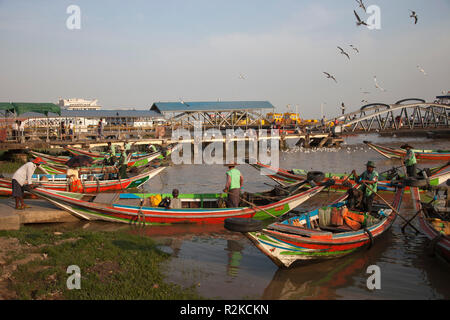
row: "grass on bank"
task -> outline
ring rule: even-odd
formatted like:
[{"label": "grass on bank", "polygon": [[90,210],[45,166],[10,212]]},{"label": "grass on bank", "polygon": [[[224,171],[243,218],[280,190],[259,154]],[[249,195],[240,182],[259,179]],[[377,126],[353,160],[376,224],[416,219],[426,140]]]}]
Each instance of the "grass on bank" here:
[{"label": "grass on bank", "polygon": [[[81,230],[65,232],[61,235],[55,235],[51,230],[23,227],[18,231],[0,231],[0,237],[10,237],[17,238],[21,244],[31,248],[31,252],[40,253],[44,258],[35,260],[23,265],[19,265],[17,269],[12,275],[12,282],[9,289],[15,292],[18,299],[200,299],[194,288],[183,288],[175,284],[166,283],[161,269],[164,262],[169,259],[169,255],[156,248],[154,242],[148,238],[130,234],[122,231],[116,232],[92,232]],[[66,272],[69,265],[78,265],[81,270],[81,290],[68,290],[66,284],[69,275]],[[12,257],[18,253],[11,252]]]}]

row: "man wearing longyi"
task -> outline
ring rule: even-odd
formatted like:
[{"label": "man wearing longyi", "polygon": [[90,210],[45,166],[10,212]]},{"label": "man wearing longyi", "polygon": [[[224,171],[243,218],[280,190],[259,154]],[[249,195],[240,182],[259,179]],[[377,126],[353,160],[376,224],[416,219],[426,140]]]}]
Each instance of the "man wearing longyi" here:
[{"label": "man wearing longyi", "polygon": [[38,157],[32,161],[28,162],[20,167],[14,174],[12,178],[12,195],[15,199],[15,209],[22,210],[29,207],[24,202],[24,185],[32,185],[32,176],[37,168],[40,164],[44,164],[46,163],[42,158]]},{"label": "man wearing longyi", "polygon": [[353,169],[352,173],[356,182],[363,184],[362,188],[363,196],[361,204],[362,210],[370,213],[372,209],[372,205],[375,194],[377,192],[378,172],[374,170],[375,168],[375,163],[372,161],[368,161],[366,165],[366,170],[359,177]]},{"label": "man wearing longyi", "polygon": [[226,173],[227,180],[224,192],[228,194],[227,207],[238,207],[240,200],[240,191],[243,185],[243,177],[239,170],[235,168],[236,166],[236,162],[232,162],[226,165],[230,169]]}]

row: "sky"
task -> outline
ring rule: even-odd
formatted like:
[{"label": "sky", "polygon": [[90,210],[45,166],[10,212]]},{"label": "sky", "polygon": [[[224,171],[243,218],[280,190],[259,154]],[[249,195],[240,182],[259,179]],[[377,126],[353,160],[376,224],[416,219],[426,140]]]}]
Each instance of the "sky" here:
[{"label": "sky", "polygon": [[[0,102],[57,102],[59,98],[96,98],[105,109],[126,108],[147,109],[156,101],[236,101],[259,100],[270,101],[278,111],[285,112],[288,104],[304,118],[320,118],[322,105],[326,117],[330,118],[339,114],[341,102],[345,103],[347,112],[354,111],[367,102],[393,103],[403,98],[422,98],[430,102],[443,91],[450,90],[450,0],[365,0],[366,7],[376,4],[380,9],[381,30],[372,30],[355,24],[354,9],[364,21],[369,17],[354,0],[317,0],[313,1],[291,0],[168,0],[162,1],[71,0],[0,0]],[[65,22],[71,17],[66,11],[69,5],[79,5],[81,26],[79,30],[69,30]],[[409,10],[416,10],[419,20],[415,26]],[[337,78],[337,84],[322,73],[329,72]],[[385,92],[375,89],[374,75]],[[350,61],[336,47],[341,46],[350,56]],[[350,43],[359,48],[359,54],[350,47]],[[424,68],[426,75],[419,71],[417,64]]]}]

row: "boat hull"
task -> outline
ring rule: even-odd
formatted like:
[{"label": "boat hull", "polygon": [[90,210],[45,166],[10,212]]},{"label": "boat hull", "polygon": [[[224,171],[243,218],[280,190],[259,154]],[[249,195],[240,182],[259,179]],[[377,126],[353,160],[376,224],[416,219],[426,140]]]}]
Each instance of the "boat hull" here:
[{"label": "boat hull", "polygon": [[[352,253],[357,250],[372,244],[374,240],[383,234],[391,227],[397,216],[396,212],[391,212],[388,216],[384,218],[378,223],[366,228],[371,234],[363,230],[335,233],[319,230],[315,230],[305,229],[290,225],[286,225],[283,227],[285,231],[265,229],[259,232],[251,232],[245,234],[255,245],[259,249],[267,256],[278,266],[284,268],[288,268],[297,263],[316,261],[341,257]],[[403,189],[396,192],[393,203],[394,208],[399,209],[402,199],[403,193]],[[311,214],[308,218],[315,218]],[[342,201],[345,197],[337,201]]]},{"label": "boat hull", "polygon": [[[443,151],[439,152],[435,150],[423,150],[413,149],[416,159],[420,160],[424,160],[445,161],[450,160],[450,151]],[[365,143],[371,148],[387,158],[398,158],[403,159],[406,154],[406,150],[402,149],[394,148],[387,147],[370,143]]]},{"label": "boat hull", "polygon": [[[293,169],[303,174],[295,174],[280,168],[277,169],[260,163],[252,164],[251,165],[258,170],[264,170],[268,177],[283,184],[290,184],[305,181],[307,172],[303,170]],[[449,165],[431,169],[433,173],[429,178],[429,183],[432,187],[438,185],[444,182],[448,179],[450,179],[450,171],[444,171],[450,167]],[[330,188],[342,192],[346,192],[348,188],[343,186],[343,182],[345,181],[348,174],[336,173],[325,173],[325,181],[332,179],[336,182]],[[381,191],[390,192],[395,192],[396,188],[392,182],[388,180],[379,180],[377,188]],[[350,179],[346,181],[355,186],[356,182]],[[403,191],[410,192],[410,188],[406,187]]]},{"label": "boat hull", "polygon": [[421,210],[418,219],[419,223],[419,227],[422,232],[428,239],[431,243],[433,253],[437,254],[439,256],[444,260],[450,264],[450,236],[442,234],[436,230],[427,218],[427,216],[422,208],[420,200],[420,195],[416,187],[411,189],[413,189],[411,194],[413,202],[417,211]]},{"label": "boat hull", "polygon": [[[83,193],[93,193],[117,191],[123,191],[121,190],[136,188],[144,184],[165,169],[165,167],[160,167],[127,179],[115,180],[84,181],[82,183]],[[39,182],[38,180],[33,180],[33,183],[38,183],[43,188],[59,191],[67,191],[68,187],[67,180],[43,182]],[[12,184],[11,180],[1,178],[0,181],[0,194],[5,195],[12,195]]]},{"label": "boat hull", "polygon": [[81,219],[92,220],[103,220],[112,222],[154,224],[191,223],[211,224],[216,223],[222,223],[225,219],[233,217],[258,219],[262,220],[272,218],[265,211],[275,216],[280,216],[288,212],[321,191],[325,187],[319,186],[276,202],[267,205],[251,208],[253,207],[200,209],[171,209],[114,204],[108,205],[85,201],[82,200],[83,194],[76,195],[66,192],[59,192],[38,188],[31,191],[35,195],[45,199]]}]

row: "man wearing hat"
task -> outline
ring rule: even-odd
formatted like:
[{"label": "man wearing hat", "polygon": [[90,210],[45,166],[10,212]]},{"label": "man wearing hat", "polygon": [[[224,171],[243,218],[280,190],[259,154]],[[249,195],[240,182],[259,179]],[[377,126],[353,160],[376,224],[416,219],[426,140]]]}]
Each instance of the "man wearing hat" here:
[{"label": "man wearing hat", "polygon": [[243,177],[239,170],[235,168],[237,163],[233,162],[227,165],[229,169],[226,173],[227,180],[224,192],[228,194],[227,207],[238,207],[240,200],[240,190],[243,184]]},{"label": "man wearing hat", "polygon": [[28,162],[20,167],[14,174],[12,178],[12,196],[15,197],[15,209],[21,210],[30,207],[24,204],[24,185],[32,185],[32,176],[39,165],[47,163],[41,158],[37,157],[32,161]]},{"label": "man wearing hat", "polygon": [[362,186],[363,197],[361,203],[362,210],[366,212],[371,212],[372,208],[373,199],[377,190],[377,184],[379,175],[377,171],[375,171],[375,163],[372,161],[368,161],[366,165],[367,169],[360,175],[362,176],[357,176],[355,170],[351,171],[355,178],[355,181],[362,184],[366,183],[369,187],[365,185]]},{"label": "man wearing hat", "polygon": [[405,144],[401,146],[401,148],[406,150],[406,154],[404,159],[404,163],[406,167],[408,177],[416,177],[416,163],[417,163],[414,151],[413,152],[413,147],[407,144]]}]

